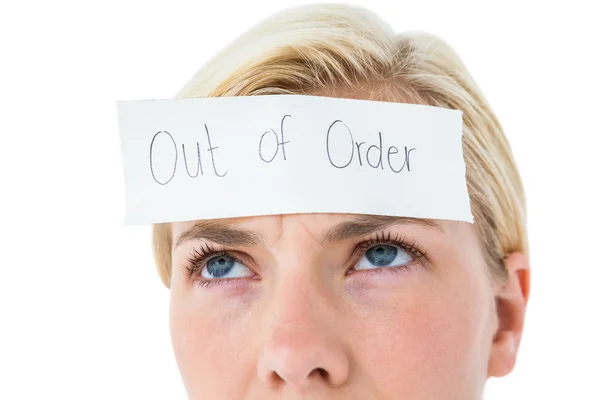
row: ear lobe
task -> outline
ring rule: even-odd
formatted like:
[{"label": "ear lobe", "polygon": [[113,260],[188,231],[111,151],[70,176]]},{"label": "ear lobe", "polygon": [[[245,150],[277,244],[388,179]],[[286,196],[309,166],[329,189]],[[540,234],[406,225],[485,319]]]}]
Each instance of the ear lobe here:
[{"label": "ear lobe", "polygon": [[488,367],[488,376],[501,377],[506,375],[512,371],[516,362],[517,354],[523,331],[526,306],[529,298],[530,286],[530,273],[529,262],[525,254],[518,252],[510,254],[505,260],[505,264],[508,274],[508,278],[504,285],[496,290],[496,307],[497,329],[494,335]]}]

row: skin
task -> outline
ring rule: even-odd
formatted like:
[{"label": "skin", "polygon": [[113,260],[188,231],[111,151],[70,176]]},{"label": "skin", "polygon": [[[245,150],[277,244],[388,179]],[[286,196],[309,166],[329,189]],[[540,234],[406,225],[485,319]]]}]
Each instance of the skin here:
[{"label": "skin", "polygon": [[[529,293],[529,268],[527,258],[521,253],[513,253],[505,261],[508,272],[507,282],[494,282],[488,272],[474,226],[466,222],[433,220],[439,227],[426,226],[411,220],[395,220],[371,233],[339,241],[326,241],[326,233],[340,224],[364,221],[364,216],[344,214],[294,214],[213,220],[196,225],[197,221],[172,223],[173,238],[170,325],[174,355],[191,400],[347,399],[421,399],[460,400],[481,399],[487,377],[506,375],[513,369],[522,332],[526,305]],[[209,260],[198,264],[194,277],[187,274],[188,258],[208,244],[216,250],[225,249],[243,261],[222,277],[224,283],[205,287],[198,283],[203,279],[214,279],[206,267]],[[394,265],[376,266],[363,256],[367,249],[356,244],[375,237],[401,237],[426,254],[418,258],[396,246],[398,256]],[[207,239],[224,227],[254,232],[259,239],[254,243],[220,245]],[[195,237],[179,238],[194,226],[198,227]]]}]

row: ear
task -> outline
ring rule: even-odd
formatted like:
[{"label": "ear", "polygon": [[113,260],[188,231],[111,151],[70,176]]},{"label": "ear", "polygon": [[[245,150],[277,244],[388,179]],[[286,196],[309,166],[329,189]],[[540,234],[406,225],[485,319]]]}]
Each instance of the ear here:
[{"label": "ear", "polygon": [[530,271],[528,258],[521,251],[510,254],[504,261],[508,274],[508,278],[504,285],[496,289],[496,307],[497,329],[493,339],[488,368],[488,377],[501,377],[510,373],[513,369],[516,362],[517,354],[523,331],[525,312],[530,290]]}]

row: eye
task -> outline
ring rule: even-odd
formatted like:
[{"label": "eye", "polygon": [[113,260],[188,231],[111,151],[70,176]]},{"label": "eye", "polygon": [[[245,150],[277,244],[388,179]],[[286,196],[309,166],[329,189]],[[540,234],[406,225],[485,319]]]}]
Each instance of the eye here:
[{"label": "eye", "polygon": [[400,266],[408,263],[414,260],[414,257],[407,252],[394,245],[386,244],[378,244],[369,248],[361,258],[355,268],[356,269],[369,269],[388,266]]},{"label": "eye", "polygon": [[216,278],[235,278],[251,276],[254,274],[249,269],[229,254],[220,254],[208,259],[205,266],[202,270],[200,276],[207,279]]}]

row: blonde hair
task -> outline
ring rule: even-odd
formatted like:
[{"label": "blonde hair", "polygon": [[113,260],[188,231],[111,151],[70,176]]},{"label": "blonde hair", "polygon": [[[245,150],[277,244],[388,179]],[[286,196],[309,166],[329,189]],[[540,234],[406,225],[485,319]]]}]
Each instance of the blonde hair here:
[{"label": "blonde hair", "polygon": [[[361,7],[337,4],[313,4],[290,8],[273,15],[248,31],[216,55],[194,75],[175,98],[263,95],[268,94],[317,94],[335,97],[341,93],[374,100],[425,104],[463,111],[463,146],[469,195],[476,228],[491,276],[507,278],[503,260],[509,253],[516,251],[528,252],[524,190],[511,150],[500,124],[483,95],[458,56],[446,42],[429,33],[413,31],[398,34],[375,14]],[[153,247],[155,260],[161,280],[166,287],[170,287],[172,242],[170,224],[155,224],[153,228]]]}]

